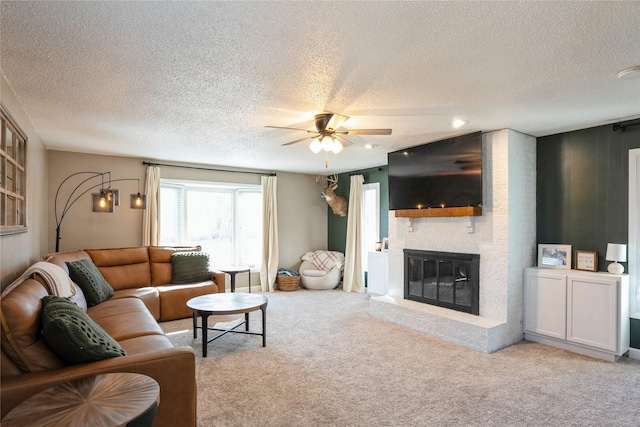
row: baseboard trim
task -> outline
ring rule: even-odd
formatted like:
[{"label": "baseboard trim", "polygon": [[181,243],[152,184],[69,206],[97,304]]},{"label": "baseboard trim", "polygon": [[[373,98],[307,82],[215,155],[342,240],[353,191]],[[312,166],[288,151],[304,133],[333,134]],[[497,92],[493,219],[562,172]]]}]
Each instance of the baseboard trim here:
[{"label": "baseboard trim", "polygon": [[640,360],[640,349],[632,348],[630,348],[628,354],[630,359]]}]

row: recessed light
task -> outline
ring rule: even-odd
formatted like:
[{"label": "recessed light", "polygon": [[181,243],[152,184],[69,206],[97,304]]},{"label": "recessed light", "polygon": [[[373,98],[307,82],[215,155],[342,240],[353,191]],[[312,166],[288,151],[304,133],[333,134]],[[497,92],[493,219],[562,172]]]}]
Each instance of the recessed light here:
[{"label": "recessed light", "polygon": [[363,146],[365,147],[363,148],[368,149],[372,149],[377,146],[373,144],[367,144]]},{"label": "recessed light", "polygon": [[623,70],[619,72],[618,73],[617,75],[619,79],[629,79],[637,77],[640,77],[640,65],[632,67]]},{"label": "recessed light", "polygon": [[460,119],[456,119],[452,122],[452,126],[455,128],[459,128],[465,125],[467,122],[463,120]]}]

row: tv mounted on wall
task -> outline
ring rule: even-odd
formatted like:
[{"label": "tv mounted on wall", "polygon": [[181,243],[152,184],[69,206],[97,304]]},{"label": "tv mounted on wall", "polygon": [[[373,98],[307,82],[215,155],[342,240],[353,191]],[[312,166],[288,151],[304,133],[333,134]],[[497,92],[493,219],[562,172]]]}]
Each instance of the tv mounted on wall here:
[{"label": "tv mounted on wall", "polygon": [[449,138],[393,152],[388,154],[389,202],[389,210],[401,210],[464,207],[476,207],[482,205],[482,132],[475,132],[468,134]]}]

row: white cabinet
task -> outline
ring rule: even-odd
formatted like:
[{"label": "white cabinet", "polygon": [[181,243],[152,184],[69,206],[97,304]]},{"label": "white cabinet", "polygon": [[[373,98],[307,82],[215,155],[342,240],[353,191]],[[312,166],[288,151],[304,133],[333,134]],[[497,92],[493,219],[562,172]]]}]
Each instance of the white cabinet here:
[{"label": "white cabinet", "polygon": [[368,277],[367,292],[372,294],[383,295],[387,295],[388,269],[388,252],[368,252]]},{"label": "white cabinet", "polygon": [[536,268],[527,268],[525,275],[525,339],[558,347],[584,354],[609,360],[615,360],[629,349],[629,275],[616,275],[600,272],[596,273],[571,270]]}]

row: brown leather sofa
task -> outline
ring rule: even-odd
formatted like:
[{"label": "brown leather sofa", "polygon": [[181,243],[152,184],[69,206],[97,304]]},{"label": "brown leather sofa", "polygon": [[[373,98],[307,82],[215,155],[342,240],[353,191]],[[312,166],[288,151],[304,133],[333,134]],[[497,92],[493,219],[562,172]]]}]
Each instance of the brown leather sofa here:
[{"label": "brown leather sofa", "polygon": [[128,355],[94,362],[67,366],[49,348],[42,337],[40,322],[41,299],[49,293],[39,277],[25,279],[18,286],[3,294],[0,300],[1,337],[0,382],[0,401],[2,417],[21,402],[39,392],[66,381],[109,372],[128,372],[144,374],[155,379],[160,384],[160,402],[153,426],[196,426],[196,399],[195,354],[191,347],[174,347],[157,322],[192,316],[185,303],[194,296],[225,291],[225,274],[220,272],[212,272],[210,281],[191,284],[171,284],[171,254],[176,251],[199,250],[199,247],[190,248],[139,247],[133,248],[76,251],[48,255],[45,259],[68,271],[65,262],[90,258],[116,292],[109,300],[89,308],[80,288],[76,286],[76,295],[71,299],[85,309],[88,315],[122,346]]}]

